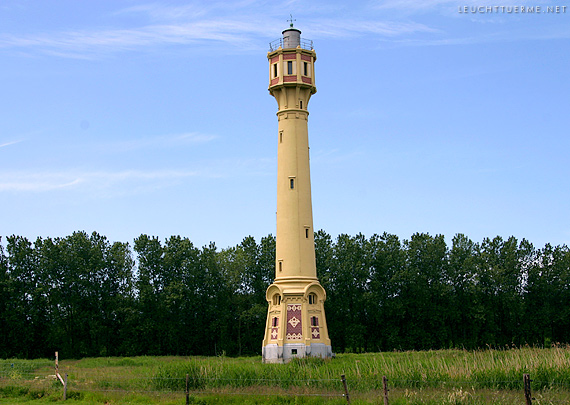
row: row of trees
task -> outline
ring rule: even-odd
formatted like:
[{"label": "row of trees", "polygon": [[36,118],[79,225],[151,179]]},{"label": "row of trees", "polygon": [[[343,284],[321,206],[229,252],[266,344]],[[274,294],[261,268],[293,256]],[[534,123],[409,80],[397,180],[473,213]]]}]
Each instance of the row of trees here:
[{"label": "row of trees", "polygon": [[[0,357],[50,357],[56,349],[68,357],[90,356],[259,354],[267,309],[264,292],[274,277],[275,239],[271,234],[257,242],[249,236],[237,246],[220,250],[213,244],[197,249],[188,238],[174,236],[162,242],[158,238],[141,235],[132,244],[110,241],[96,233],[77,232],[65,238],[39,238],[34,242],[19,236],[8,237],[4,246],[0,245],[0,344]],[[328,295],[325,305],[330,335],[335,351],[372,351],[401,349],[476,348],[491,345],[570,343],[570,250],[565,246],[535,248],[525,240],[494,238],[475,243],[463,235],[455,235],[449,247],[441,235],[415,234],[407,241],[386,233],[370,237],[341,235],[335,241],[322,230],[315,234],[318,275]]]}]

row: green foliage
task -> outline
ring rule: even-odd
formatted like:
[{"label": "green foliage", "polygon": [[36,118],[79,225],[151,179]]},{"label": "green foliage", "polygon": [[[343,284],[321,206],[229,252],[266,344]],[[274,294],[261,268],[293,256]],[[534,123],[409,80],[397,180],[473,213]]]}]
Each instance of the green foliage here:
[{"label": "green foliage", "polygon": [[[23,237],[9,236],[0,250],[0,357],[34,358],[51,357],[56,349],[65,358],[156,355],[230,355],[259,354],[268,309],[264,293],[275,275],[275,238],[270,235],[257,242],[249,236],[236,246],[220,250],[212,243],[199,249],[187,238],[172,236],[164,241],[144,234],[135,240],[132,248],[128,243],[111,242],[97,233],[76,232],[64,238],[39,238],[33,243]],[[528,241],[497,237],[477,243],[462,234],[455,235],[448,247],[443,236],[417,233],[405,240],[386,233],[369,237],[340,234],[336,240],[322,230],[315,233],[317,274],[328,295],[325,304],[328,327],[334,351],[340,353],[401,350],[425,350],[447,348],[476,348],[570,343],[570,251],[566,245],[536,249]]]}]

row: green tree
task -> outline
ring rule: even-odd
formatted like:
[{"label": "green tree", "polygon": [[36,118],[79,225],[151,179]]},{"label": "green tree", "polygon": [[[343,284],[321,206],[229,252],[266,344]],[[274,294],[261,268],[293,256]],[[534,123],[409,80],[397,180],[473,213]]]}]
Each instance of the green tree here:
[{"label": "green tree", "polygon": [[4,331],[4,333],[0,334],[0,358],[7,358],[12,356],[11,348],[11,344],[8,333],[5,333],[13,328],[9,314],[11,297],[10,286],[10,275],[8,269],[8,259],[5,255],[3,245],[1,244],[2,240],[0,235],[0,330]]},{"label": "green tree", "polygon": [[566,245],[553,247],[548,243],[537,255],[537,259],[528,266],[528,274],[526,282],[526,291],[524,299],[527,342],[548,345],[557,342],[568,342],[570,337],[570,306],[570,295],[568,286],[570,285],[570,251]]},{"label": "green tree", "polygon": [[9,236],[7,242],[10,301],[7,306],[7,318],[10,328],[5,332],[10,346],[10,351],[14,357],[31,358],[38,357],[43,354],[41,347],[38,343],[45,337],[46,323],[46,306],[45,285],[40,277],[39,269],[37,263],[37,255],[32,244],[27,238],[18,236]]},{"label": "green tree", "polygon": [[397,299],[401,313],[402,326],[401,331],[402,349],[429,349],[445,347],[450,343],[450,333],[446,326],[449,322],[450,287],[447,271],[447,247],[443,235],[432,236],[425,233],[415,233],[410,239],[404,241],[406,264],[395,277],[398,287]]},{"label": "green tree", "polygon": [[400,346],[400,333],[401,323],[398,318],[402,317],[397,298],[400,291],[397,277],[405,265],[405,257],[400,240],[396,235],[385,233],[380,236],[375,234],[369,240],[366,254],[370,269],[370,278],[369,282],[370,298],[366,301],[367,311],[370,317],[370,323],[368,327],[368,338],[374,350],[390,350]]},{"label": "green tree", "polygon": [[361,233],[354,237],[341,233],[333,247],[333,259],[331,266],[327,294],[331,302],[327,309],[327,320],[331,338],[341,350],[349,349],[356,351],[366,350],[368,344],[367,335],[368,315],[366,311],[366,302],[369,298],[368,283],[370,275],[366,254],[367,250],[367,240]]},{"label": "green tree", "polygon": [[474,348],[480,347],[480,338],[485,328],[485,308],[483,304],[481,286],[479,279],[480,259],[480,246],[462,234],[456,234],[452,240],[452,246],[449,252],[449,278],[453,296],[450,308],[450,338],[453,346],[459,347]]}]

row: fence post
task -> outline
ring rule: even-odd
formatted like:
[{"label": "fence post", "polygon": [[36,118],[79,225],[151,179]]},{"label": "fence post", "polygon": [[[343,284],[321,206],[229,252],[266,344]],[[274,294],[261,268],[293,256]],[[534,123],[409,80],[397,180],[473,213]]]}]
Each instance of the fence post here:
[{"label": "fence post", "polygon": [[523,374],[523,382],[524,392],[526,403],[526,405],[532,405],[531,385],[530,384],[532,380],[530,379],[530,375],[528,374]]},{"label": "fence post", "polygon": [[57,350],[55,353],[55,376],[59,379],[63,386],[64,385],[65,385],[64,381],[60,374],[59,373],[59,358]]},{"label": "fence post", "polygon": [[388,394],[388,390],[389,392],[387,385],[387,377],[385,376],[384,375],[382,379],[383,381],[384,400],[384,405],[389,405]]},{"label": "fence post", "polygon": [[186,405],[189,405],[189,374],[186,374],[186,383],[185,387],[186,401]]},{"label": "fence post", "polygon": [[348,389],[346,379],[344,374],[340,376],[344,387],[345,393],[345,397],[348,403],[350,404],[350,401]]},{"label": "fence post", "polygon": [[64,382],[63,396],[63,400],[65,401],[66,400],[67,390],[67,385],[68,375],[66,372]]}]

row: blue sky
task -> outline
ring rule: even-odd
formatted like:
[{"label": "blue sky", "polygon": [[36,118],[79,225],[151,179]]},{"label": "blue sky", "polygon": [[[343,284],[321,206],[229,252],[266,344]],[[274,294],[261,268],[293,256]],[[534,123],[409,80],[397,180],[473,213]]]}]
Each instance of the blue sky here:
[{"label": "blue sky", "polygon": [[291,13],[303,37],[315,41],[317,94],[311,99],[309,125],[314,226],[336,236],[341,233],[370,235],[386,231],[406,239],[416,232],[445,235],[448,242],[458,232],[476,241],[495,236],[525,238],[537,246],[570,244],[570,172],[568,161],[570,146],[570,1],[433,0],[321,1],[151,1],[3,0],[0,4],[0,235],[22,235],[29,238],[66,236],[77,230],[96,231],[114,241],[130,242],[143,232],[164,239],[172,235],[188,236],[198,247],[213,241],[222,248],[237,244],[248,234],[258,239],[275,231],[277,104],[268,93],[268,43],[280,37]]}]

